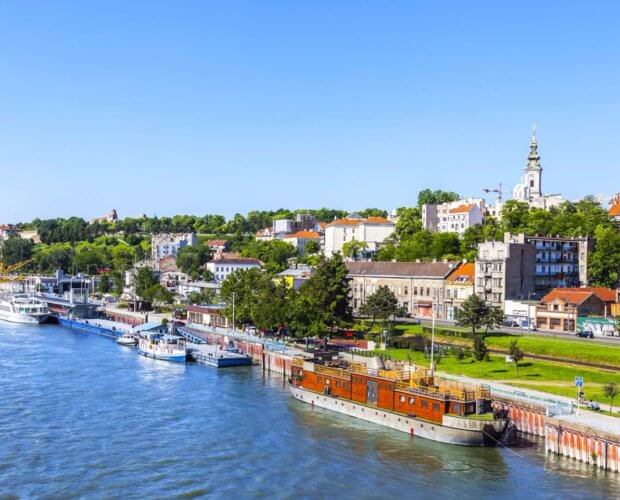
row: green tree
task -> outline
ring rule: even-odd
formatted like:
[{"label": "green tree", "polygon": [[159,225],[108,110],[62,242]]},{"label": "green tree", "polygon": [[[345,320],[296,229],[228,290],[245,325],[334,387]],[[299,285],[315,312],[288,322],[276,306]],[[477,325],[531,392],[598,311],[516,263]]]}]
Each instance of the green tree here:
[{"label": "green tree", "polygon": [[201,274],[201,267],[210,259],[211,255],[209,249],[203,245],[198,245],[194,246],[187,246],[180,249],[177,254],[176,259],[176,263],[180,270],[188,275],[193,279],[197,279]]},{"label": "green tree", "polygon": [[479,329],[488,325],[489,317],[491,313],[490,308],[487,304],[476,295],[473,294],[465,300],[462,305],[457,311],[457,324],[460,326],[466,326],[471,328],[473,336],[476,336]]},{"label": "green tree", "polygon": [[410,238],[417,233],[423,230],[422,218],[420,209],[416,207],[401,207],[396,210],[397,218],[395,229],[395,235],[398,241]]},{"label": "green tree", "polygon": [[290,313],[290,322],[293,332],[297,335],[323,335],[339,323],[351,320],[351,312],[348,300],[350,289],[346,267],[340,255],[336,253],[330,260],[320,255],[311,277],[300,287],[291,304]]},{"label": "green tree", "polygon": [[620,234],[615,228],[599,226],[595,232],[596,244],[590,260],[590,277],[592,282],[597,285],[609,288],[615,287],[620,280]]},{"label": "green tree", "polygon": [[137,271],[134,278],[135,294],[144,301],[151,302],[155,299],[154,294],[158,291],[156,287],[159,283],[152,271],[146,267],[140,267]]},{"label": "green tree", "polygon": [[515,339],[510,342],[509,349],[509,354],[514,362],[515,368],[518,374],[518,366],[519,362],[523,359],[525,353],[518,345],[518,341],[519,340]]},{"label": "green tree", "polygon": [[308,255],[312,255],[317,254],[319,253],[321,248],[319,242],[318,242],[314,240],[311,240],[306,242],[305,247],[305,254]]},{"label": "green tree", "polygon": [[616,383],[615,382],[611,382],[605,385],[604,384],[603,390],[606,397],[610,398],[610,413],[613,409],[613,402],[615,398],[618,394],[618,387]]},{"label": "green tree", "polygon": [[265,241],[252,240],[241,251],[242,257],[249,257],[259,259],[265,264],[265,268],[268,273],[274,274],[282,271],[288,267],[288,260],[296,256],[297,252],[296,248],[288,243],[279,240]]},{"label": "green tree", "polygon": [[188,300],[187,298],[189,304],[197,304],[201,305],[208,304],[212,304],[215,302],[216,296],[215,292],[210,289],[204,289],[199,292],[191,292],[188,296]]},{"label": "green tree", "polygon": [[506,231],[513,233],[521,233],[527,231],[529,220],[530,208],[528,203],[514,200],[507,200],[502,207],[502,223],[504,224]]},{"label": "green tree", "polygon": [[105,273],[101,275],[99,279],[98,290],[101,293],[109,293],[112,288],[112,281],[110,277],[109,273]]},{"label": "green tree", "polygon": [[387,323],[390,317],[397,313],[398,307],[398,302],[393,292],[386,286],[380,286],[374,293],[367,297],[366,301],[360,309],[360,313],[371,317],[374,325],[376,318],[382,319],[384,323]]},{"label": "green tree", "polygon": [[456,201],[460,199],[460,197],[458,193],[439,190],[424,189],[418,193],[418,208],[421,209],[422,205],[427,204],[439,204],[447,202]]},{"label": "green tree", "polygon": [[344,257],[348,259],[357,260],[368,246],[366,242],[361,241],[357,240],[350,240],[352,241],[345,242],[342,247],[342,253]]},{"label": "green tree", "polygon": [[33,249],[34,245],[32,240],[22,238],[15,236],[16,237],[11,237],[4,241],[0,247],[0,256],[5,265],[9,266],[30,259],[33,254]]},{"label": "green tree", "polygon": [[483,361],[488,359],[488,348],[484,339],[482,335],[476,335],[474,339],[473,346],[473,352],[474,358],[478,361]]}]

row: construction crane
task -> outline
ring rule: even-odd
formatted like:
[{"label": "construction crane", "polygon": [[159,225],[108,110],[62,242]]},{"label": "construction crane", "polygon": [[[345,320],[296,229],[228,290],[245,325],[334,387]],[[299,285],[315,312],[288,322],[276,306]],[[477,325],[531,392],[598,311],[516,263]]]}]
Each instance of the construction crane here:
[{"label": "construction crane", "polygon": [[483,192],[488,193],[495,193],[497,194],[497,198],[498,204],[502,205],[501,204],[503,200],[503,186],[501,182],[500,182],[498,186],[494,188],[485,188],[484,187]]},{"label": "construction crane", "polygon": [[23,267],[35,259],[31,258],[11,265],[6,266],[1,259],[0,261],[0,276],[7,275]]}]

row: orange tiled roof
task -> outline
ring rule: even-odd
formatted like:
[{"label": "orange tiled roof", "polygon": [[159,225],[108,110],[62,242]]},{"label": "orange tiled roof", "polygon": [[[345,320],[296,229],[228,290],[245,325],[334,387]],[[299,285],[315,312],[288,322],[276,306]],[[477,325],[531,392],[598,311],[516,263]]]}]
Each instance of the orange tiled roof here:
[{"label": "orange tiled roof", "polygon": [[586,291],[582,289],[572,288],[555,288],[541,299],[541,302],[546,303],[556,300],[560,300],[567,303],[574,304],[581,304],[595,293]]},{"label": "orange tiled roof", "polygon": [[316,239],[320,239],[320,235],[318,232],[307,230],[303,230],[296,233],[289,235],[286,236],[286,238],[295,238]]},{"label": "orange tiled roof", "polygon": [[475,205],[471,204],[464,204],[452,209],[449,210],[449,213],[466,213],[470,211]]},{"label": "orange tiled roof", "polygon": [[364,224],[394,224],[393,222],[383,217],[369,217],[366,219],[351,219],[347,218],[335,220],[326,226],[346,225],[350,226]]},{"label": "orange tiled roof", "polygon": [[577,290],[581,290],[593,293],[599,297],[602,301],[607,302],[616,302],[616,291],[612,289],[609,289],[601,287],[585,287]]},{"label": "orange tiled roof", "polygon": [[620,202],[618,202],[609,209],[609,215],[613,217],[620,217]]},{"label": "orange tiled roof", "polygon": [[473,284],[474,280],[475,272],[475,267],[474,263],[461,263],[448,277],[447,280],[452,283],[465,284]]}]

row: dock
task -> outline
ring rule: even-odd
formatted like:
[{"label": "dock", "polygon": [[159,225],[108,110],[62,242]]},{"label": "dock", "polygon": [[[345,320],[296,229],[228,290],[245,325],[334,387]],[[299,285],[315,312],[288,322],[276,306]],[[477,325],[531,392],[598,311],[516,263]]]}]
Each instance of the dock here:
[{"label": "dock", "polygon": [[189,356],[199,363],[218,368],[244,366],[248,366],[252,365],[252,357],[237,350],[233,351],[227,350],[218,345],[210,344],[203,344],[187,343],[187,349]]}]

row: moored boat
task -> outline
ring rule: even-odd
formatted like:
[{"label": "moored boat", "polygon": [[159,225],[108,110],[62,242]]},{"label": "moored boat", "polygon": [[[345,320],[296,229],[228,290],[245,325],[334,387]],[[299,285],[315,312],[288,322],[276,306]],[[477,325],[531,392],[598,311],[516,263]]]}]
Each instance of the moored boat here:
[{"label": "moored boat", "polygon": [[392,363],[385,367],[379,358],[369,358],[366,363],[348,362],[341,358],[333,359],[334,353],[328,353],[323,357],[319,356],[309,359],[299,356],[294,358],[289,386],[294,397],[303,402],[389,427],[417,436],[445,443],[473,446],[487,446],[496,444],[507,426],[507,421],[492,412],[490,393],[488,389],[440,379],[423,369]]},{"label": "moored boat", "polygon": [[0,298],[0,319],[5,321],[23,324],[39,324],[47,321],[50,317],[50,312],[46,303],[34,297],[24,294],[14,294]]},{"label": "moored boat", "polygon": [[133,347],[137,345],[138,344],[138,340],[134,334],[127,332],[122,335],[116,339],[117,344],[125,346]]},{"label": "moored boat", "polygon": [[138,343],[138,353],[146,357],[175,362],[186,362],[187,351],[184,338],[179,336],[166,334],[149,332],[140,336]]}]

